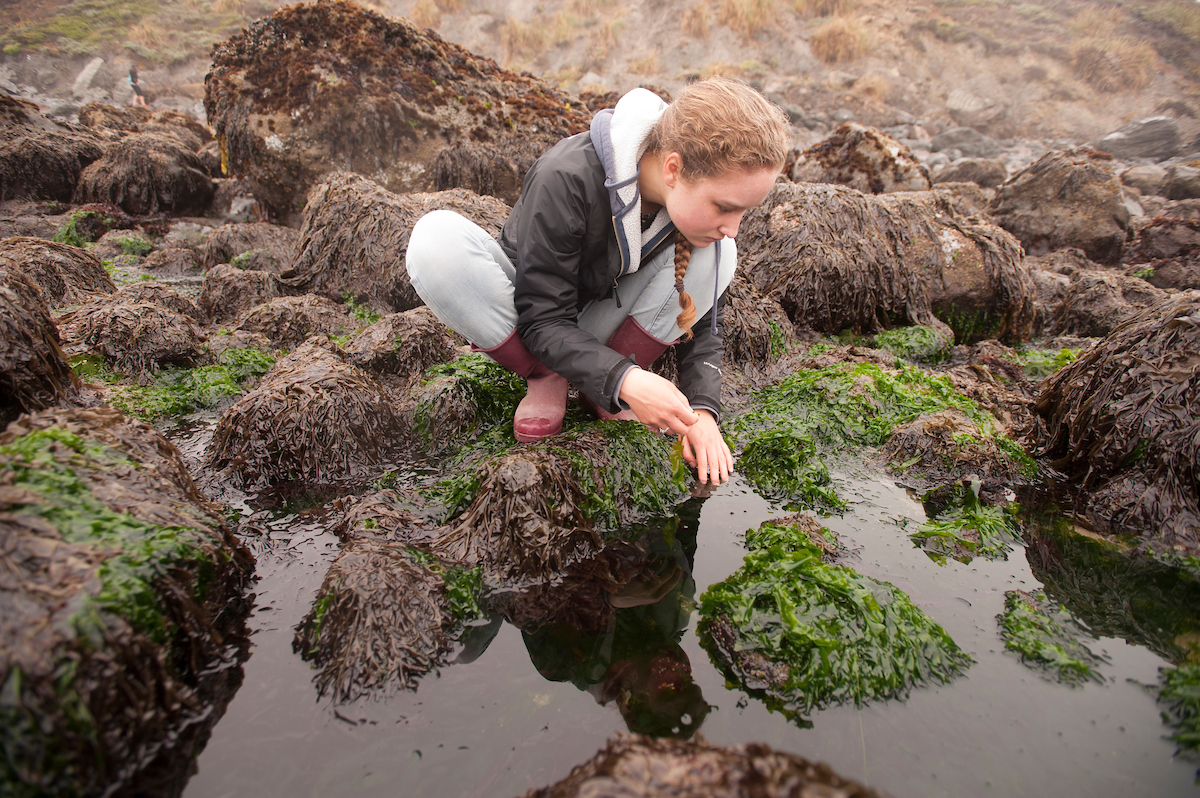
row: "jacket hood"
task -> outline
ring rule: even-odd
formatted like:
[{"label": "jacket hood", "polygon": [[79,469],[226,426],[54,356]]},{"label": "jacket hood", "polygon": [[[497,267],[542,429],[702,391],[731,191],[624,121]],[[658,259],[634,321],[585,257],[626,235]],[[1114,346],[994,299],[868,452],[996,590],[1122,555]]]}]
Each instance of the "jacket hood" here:
[{"label": "jacket hood", "polygon": [[659,210],[652,224],[643,232],[640,218],[641,200],[637,183],[640,159],[645,151],[645,142],[652,128],[668,105],[649,90],[637,88],[624,95],[613,109],[606,109],[597,113],[591,124],[591,141],[605,168],[605,186],[608,190],[614,226],[622,260],[621,276],[637,271],[642,257],[649,253],[675,230],[665,208]]}]

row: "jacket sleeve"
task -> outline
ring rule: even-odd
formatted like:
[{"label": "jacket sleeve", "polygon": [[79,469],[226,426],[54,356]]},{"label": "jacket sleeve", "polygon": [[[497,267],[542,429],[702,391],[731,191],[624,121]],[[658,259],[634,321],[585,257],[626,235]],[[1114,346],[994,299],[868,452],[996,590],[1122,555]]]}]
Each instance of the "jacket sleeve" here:
[{"label": "jacket sleeve", "polygon": [[586,224],[600,213],[609,218],[607,208],[601,210],[591,207],[584,181],[589,177],[542,164],[530,173],[523,187],[513,237],[516,249],[515,303],[518,316],[517,329],[528,350],[546,366],[561,375],[599,405],[617,413],[621,409],[613,395],[620,379],[633,364],[578,326],[579,275]]},{"label": "jacket sleeve", "polygon": [[[722,334],[723,314],[726,292],[722,292],[715,307],[693,324],[693,338],[689,341],[683,341],[676,345],[678,358],[678,369],[680,389],[688,399],[693,409],[705,408],[712,411],[718,423],[722,420],[721,390],[722,380],[723,338]],[[716,317],[718,333],[713,334],[712,328],[713,313]]]}]

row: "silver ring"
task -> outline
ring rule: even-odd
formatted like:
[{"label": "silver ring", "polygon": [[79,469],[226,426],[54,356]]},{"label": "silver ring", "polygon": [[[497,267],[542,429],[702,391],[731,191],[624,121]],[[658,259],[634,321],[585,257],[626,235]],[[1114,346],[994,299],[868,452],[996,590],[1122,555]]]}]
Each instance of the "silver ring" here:
[{"label": "silver ring", "polygon": [[660,434],[664,434],[670,431],[669,428],[660,428],[659,430]]}]

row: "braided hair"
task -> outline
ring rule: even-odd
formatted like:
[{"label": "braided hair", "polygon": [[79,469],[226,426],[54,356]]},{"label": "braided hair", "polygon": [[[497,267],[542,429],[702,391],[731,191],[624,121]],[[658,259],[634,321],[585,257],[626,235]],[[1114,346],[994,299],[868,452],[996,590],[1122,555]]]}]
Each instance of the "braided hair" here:
[{"label": "braided hair", "polygon": [[675,287],[679,295],[679,302],[681,310],[676,320],[677,325],[684,330],[683,340],[690,340],[693,336],[691,328],[695,320],[696,314],[694,302],[690,296],[684,289],[683,279],[689,265],[694,246],[681,232],[676,230],[674,246]]}]

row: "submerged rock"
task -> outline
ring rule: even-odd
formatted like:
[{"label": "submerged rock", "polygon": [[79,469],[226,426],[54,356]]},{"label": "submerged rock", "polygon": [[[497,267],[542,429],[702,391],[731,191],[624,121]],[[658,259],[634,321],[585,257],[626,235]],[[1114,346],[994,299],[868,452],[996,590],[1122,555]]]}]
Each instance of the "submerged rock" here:
[{"label": "submerged rock", "polygon": [[83,304],[117,291],[115,285],[98,257],[80,248],[36,238],[14,237],[0,240],[0,257],[15,263],[38,285],[43,301],[52,309]]},{"label": "submerged rock", "polygon": [[1100,667],[1110,661],[1107,656],[1093,652],[1083,640],[1095,642],[1090,633],[1078,624],[1073,617],[1054,601],[1048,598],[1042,589],[1029,592],[1015,590],[1006,592],[1004,611],[997,619],[1006,649],[1019,655],[1024,663],[1039,670],[1048,680],[1075,685],[1088,681],[1104,683],[1105,679],[1099,672]]},{"label": "submerged rock", "polygon": [[8,200],[22,198],[70,202],[84,169],[103,155],[104,147],[95,137],[76,133],[62,133],[42,132],[0,143],[0,199]]},{"label": "submerged rock", "polygon": [[57,327],[42,297],[42,291],[13,260],[0,253],[0,376],[0,423],[6,423],[22,412],[31,412],[45,409],[74,394],[80,382],[67,363],[61,346]]},{"label": "submerged rock", "polygon": [[856,123],[847,123],[840,126],[830,137],[801,153],[794,163],[790,176],[794,182],[836,183],[874,194],[895,192],[928,190],[930,186],[928,170],[913,155],[906,146],[883,133]]},{"label": "submerged rock", "polygon": [[[427,191],[434,187],[432,166],[444,148],[466,140],[493,144],[505,153],[540,143],[544,149],[565,136],[586,130],[591,116],[580,102],[527,74],[509,72],[404,20],[386,18],[352,3],[322,0],[316,3],[286,6],[213,48],[213,66],[206,82],[205,107],[231,172],[252,178],[262,189],[264,198],[284,220],[298,215],[310,187],[333,170],[370,175],[388,190],[399,192]],[[500,176],[508,167],[496,169],[496,185],[507,185]]]},{"label": "submerged rock", "polygon": [[765,744],[755,743],[732,747],[715,746],[699,737],[693,740],[658,739],[618,732],[592,760],[574,768],[566,778],[553,785],[526,793],[522,798],[581,798],[604,795],[643,798],[702,795],[711,798],[857,798],[872,798],[881,794],[856,782],[841,777],[825,764],[811,762],[793,754],[775,751]]},{"label": "submerged rock", "polygon": [[110,145],[102,158],[89,165],[81,175],[74,198],[75,202],[111,202],[132,215],[149,215],[167,212],[180,215],[203,215],[210,205],[214,189],[213,183],[197,154],[173,136],[160,133],[139,133],[130,135]]},{"label": "submerged rock", "polygon": [[6,690],[0,734],[7,755],[0,763],[0,779],[10,791],[30,795],[179,794],[194,768],[194,759],[242,679],[238,661],[248,648],[242,599],[254,561],[226,527],[222,511],[196,490],[177,450],[149,426],[109,408],[49,411],[20,419],[0,435],[0,532],[3,541],[0,574],[0,681]]},{"label": "submerged rock", "polygon": [[478,196],[463,189],[423,194],[395,195],[367,179],[356,174],[335,174],[312,189],[305,210],[294,268],[283,278],[292,291],[321,294],[340,301],[347,292],[362,303],[381,313],[405,311],[423,303],[410,284],[404,258],[413,225],[428,212],[438,209],[455,210],[496,237],[511,209],[496,198]]},{"label": "submerged rock", "polygon": [[1195,389],[1200,377],[1200,292],[1190,291],[1170,298],[1119,325],[1105,338],[1043,382],[1036,406],[1049,428],[1040,453],[1079,486],[1088,519],[1099,531],[1111,533],[1138,532],[1151,551],[1180,551],[1194,556],[1200,549],[1200,396]]}]

